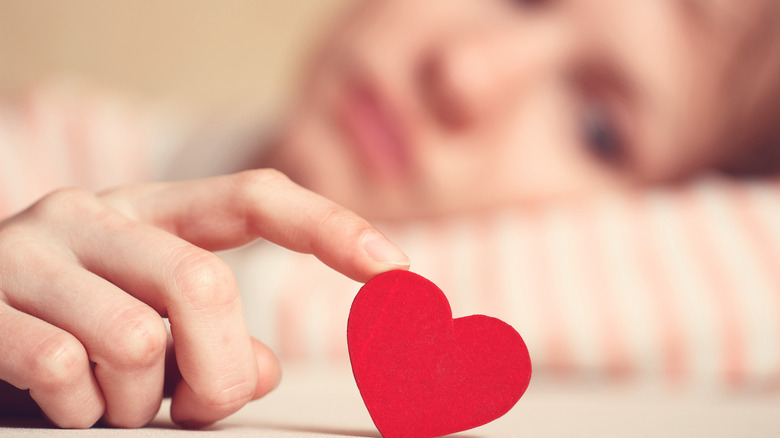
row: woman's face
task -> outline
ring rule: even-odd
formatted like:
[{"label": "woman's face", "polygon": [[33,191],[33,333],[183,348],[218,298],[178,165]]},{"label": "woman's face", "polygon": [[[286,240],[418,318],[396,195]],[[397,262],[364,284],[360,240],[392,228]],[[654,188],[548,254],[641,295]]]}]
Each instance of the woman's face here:
[{"label": "woman's face", "polygon": [[311,66],[301,97],[269,163],[281,169],[298,182],[371,218],[396,218],[447,213],[510,203],[574,196],[628,187],[644,182],[678,178],[719,159],[716,128],[726,119],[720,95],[730,39],[713,40],[716,28],[731,19],[735,8],[729,1],[661,0],[560,0],[556,1],[468,0],[373,0],[361,2],[326,41]]}]

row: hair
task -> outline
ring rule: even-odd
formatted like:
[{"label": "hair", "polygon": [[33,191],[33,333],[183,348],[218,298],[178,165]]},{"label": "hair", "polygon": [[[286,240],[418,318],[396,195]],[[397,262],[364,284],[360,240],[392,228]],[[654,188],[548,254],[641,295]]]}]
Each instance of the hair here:
[{"label": "hair", "polygon": [[[722,168],[730,174],[745,176],[780,174],[780,2],[773,0],[754,0],[750,2],[740,2],[738,7],[744,8],[737,14],[739,32],[735,32],[733,43],[725,54],[729,59],[723,79],[722,88],[730,118],[725,125],[730,132],[724,133],[724,140],[731,143],[732,153],[727,162],[723,163]],[[719,32],[734,32],[734,28],[722,27]]]}]

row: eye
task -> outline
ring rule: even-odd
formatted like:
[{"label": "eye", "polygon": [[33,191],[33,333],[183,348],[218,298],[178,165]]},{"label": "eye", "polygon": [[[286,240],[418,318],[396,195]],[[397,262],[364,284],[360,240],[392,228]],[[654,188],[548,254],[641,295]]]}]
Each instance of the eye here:
[{"label": "eye", "polygon": [[610,112],[606,105],[595,100],[592,100],[586,103],[582,116],[582,135],[584,145],[593,156],[603,162],[613,164],[618,164],[624,159],[624,145],[616,123],[613,116]]}]

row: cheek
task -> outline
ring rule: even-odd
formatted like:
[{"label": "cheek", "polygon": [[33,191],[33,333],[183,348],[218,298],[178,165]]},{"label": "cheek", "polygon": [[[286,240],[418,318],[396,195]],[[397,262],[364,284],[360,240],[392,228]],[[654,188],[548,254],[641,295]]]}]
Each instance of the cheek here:
[{"label": "cheek", "polygon": [[440,147],[432,148],[425,158],[430,170],[429,183],[437,188],[431,190],[454,205],[460,203],[464,208],[505,203],[532,202],[554,198],[581,196],[595,192],[613,184],[617,174],[595,161],[579,143],[571,103],[566,96],[554,90],[544,90],[534,95],[528,95],[515,109],[484,125],[480,130],[440,141]]},{"label": "cheek", "polygon": [[574,176],[573,156],[574,148],[572,142],[571,129],[555,116],[545,111],[543,107],[537,106],[534,112],[526,112],[526,114],[507,127],[506,134],[501,145],[502,149],[493,162],[495,175],[500,179],[498,183],[506,187],[516,199],[537,198],[562,190]]},{"label": "cheek", "polygon": [[576,97],[567,86],[554,86],[530,95],[520,111],[505,122],[503,140],[496,140],[503,148],[502,152],[494,156],[496,186],[501,188],[507,199],[535,201],[551,199],[589,196],[624,184],[625,175],[613,165],[601,160],[586,147],[582,133],[581,119],[577,110]]},{"label": "cheek", "polygon": [[447,167],[434,163],[441,185],[448,183],[447,174],[458,173],[469,183],[473,196],[499,196],[503,198],[523,198],[531,196],[538,191],[547,191],[549,185],[557,185],[562,173],[561,164],[565,159],[570,141],[567,127],[562,126],[562,121],[555,117],[548,98],[543,93],[539,97],[527,96],[511,108],[486,120],[469,132],[457,133],[451,138],[443,141],[444,146],[437,151],[441,156],[438,161],[448,163]]}]

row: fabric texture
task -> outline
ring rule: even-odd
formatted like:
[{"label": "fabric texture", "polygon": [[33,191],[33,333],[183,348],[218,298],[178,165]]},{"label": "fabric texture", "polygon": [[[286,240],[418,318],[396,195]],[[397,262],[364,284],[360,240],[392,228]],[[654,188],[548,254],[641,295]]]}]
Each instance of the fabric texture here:
[{"label": "fabric texture", "polygon": [[[548,374],[564,381],[581,379],[636,382],[719,391],[771,392],[780,390],[780,226],[780,185],[777,181],[743,182],[707,178],[679,189],[650,191],[634,197],[609,197],[580,204],[529,210],[521,207],[431,222],[380,226],[411,258],[413,270],[437,284],[449,298],[455,317],[481,313],[499,318],[513,325],[528,344],[535,375]],[[312,257],[290,253],[272,245],[261,243],[224,255],[235,267],[245,300],[250,328],[256,335],[269,342],[286,360],[317,363],[344,362],[347,357],[345,334],[349,304],[361,286],[330,271]]]}]

